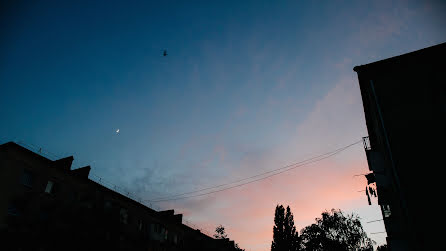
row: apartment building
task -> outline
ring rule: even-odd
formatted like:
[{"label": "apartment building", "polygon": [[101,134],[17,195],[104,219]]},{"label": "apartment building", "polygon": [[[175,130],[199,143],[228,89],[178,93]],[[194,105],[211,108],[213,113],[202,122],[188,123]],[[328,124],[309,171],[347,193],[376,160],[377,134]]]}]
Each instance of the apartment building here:
[{"label": "apartment building", "polygon": [[442,220],[441,207],[444,189],[442,188],[443,180],[442,172],[445,166],[443,156],[445,150],[446,132],[446,43],[438,45],[380,61],[355,67],[358,76],[367,127],[369,136],[364,138],[364,142],[369,168],[376,183],[378,198],[387,234],[387,242],[391,250],[436,250],[441,244],[440,229]]},{"label": "apartment building", "polygon": [[234,241],[224,240],[217,240],[182,223],[182,214],[174,214],[174,210],[156,211],[132,199],[110,189],[90,179],[89,174],[92,167],[88,166],[72,170],[71,167],[73,160],[72,156],[53,161],[39,154],[12,142],[0,145],[0,235],[3,240],[1,245],[9,248],[3,250],[157,250],[235,250]]}]

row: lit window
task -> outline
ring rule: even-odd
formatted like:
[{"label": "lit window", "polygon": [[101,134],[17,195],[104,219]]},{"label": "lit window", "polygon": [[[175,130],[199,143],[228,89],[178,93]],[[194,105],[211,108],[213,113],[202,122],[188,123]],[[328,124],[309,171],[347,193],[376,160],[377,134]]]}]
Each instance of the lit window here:
[{"label": "lit window", "polygon": [[48,181],[48,182],[45,189],[45,193],[52,194],[54,193],[54,182],[52,181]]},{"label": "lit window", "polygon": [[21,177],[21,183],[26,186],[28,187],[32,187],[33,176],[32,173],[27,170],[24,170],[24,171]]}]

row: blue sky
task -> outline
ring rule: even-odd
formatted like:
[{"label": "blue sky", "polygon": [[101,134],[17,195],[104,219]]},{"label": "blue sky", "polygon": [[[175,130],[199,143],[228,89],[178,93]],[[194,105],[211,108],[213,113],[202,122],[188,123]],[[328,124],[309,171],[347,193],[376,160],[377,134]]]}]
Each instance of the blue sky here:
[{"label": "blue sky", "polygon": [[[226,182],[282,166],[350,143],[367,134],[357,80],[353,67],[441,43],[446,41],[445,3],[440,1],[328,1],[324,2],[298,1],[212,1],[164,2],[84,1],[24,2],[19,4],[14,1],[1,7],[0,72],[0,143],[12,140],[18,140],[37,145],[59,156],[74,155],[75,166],[92,165],[94,173],[126,188],[144,198],[175,193]],[[363,196],[356,193],[365,180],[351,181],[350,172],[366,172],[363,150],[359,148],[332,161],[315,166],[313,180],[330,172],[330,165],[340,165],[336,172],[355,186],[351,197],[327,204],[314,204],[314,200],[324,200],[322,193],[331,189],[322,182],[317,189],[295,177],[285,181],[278,176],[271,180],[277,189],[289,183],[288,192],[303,189],[323,197],[306,201],[307,207],[298,206],[304,196],[297,192],[287,196],[280,193],[246,203],[236,194],[219,193],[206,198],[172,202],[161,206],[173,207],[198,223],[212,228],[219,224],[227,225],[230,235],[248,250],[266,250],[271,243],[274,203],[290,204],[295,215],[306,212],[296,219],[307,225],[325,208],[338,207],[365,217],[379,217],[379,209],[361,207],[367,203]],[[242,226],[238,215],[222,216],[222,210],[240,207],[250,210],[267,209],[263,220],[245,217]],[[240,195],[252,188],[245,196],[252,197],[267,185],[260,183],[238,190]],[[251,232],[248,227],[255,221],[259,222],[258,230]],[[373,236],[379,242],[383,243],[383,237]],[[164,49],[168,51],[168,57],[161,56]],[[346,193],[338,193],[340,199]]]}]

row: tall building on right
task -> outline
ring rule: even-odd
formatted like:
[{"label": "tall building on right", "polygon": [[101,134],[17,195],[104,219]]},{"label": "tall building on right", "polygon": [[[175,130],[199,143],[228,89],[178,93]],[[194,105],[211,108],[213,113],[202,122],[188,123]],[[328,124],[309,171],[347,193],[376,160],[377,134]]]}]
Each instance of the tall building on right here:
[{"label": "tall building on right", "polygon": [[446,227],[443,223],[445,218],[444,205],[446,195],[444,170],[446,169],[446,93],[446,42],[434,46],[398,56],[356,67],[353,69],[358,75],[366,123],[369,136],[364,138],[364,146],[371,175],[368,175],[369,182],[375,182],[378,198],[387,234],[387,243],[390,250],[435,250],[442,246],[444,237],[441,236]]}]

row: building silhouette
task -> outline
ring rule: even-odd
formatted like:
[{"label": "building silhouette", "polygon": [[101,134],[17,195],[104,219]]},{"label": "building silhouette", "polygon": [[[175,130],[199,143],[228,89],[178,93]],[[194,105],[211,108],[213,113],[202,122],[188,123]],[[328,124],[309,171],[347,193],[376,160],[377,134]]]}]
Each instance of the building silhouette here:
[{"label": "building silhouette", "polygon": [[366,122],[369,136],[364,138],[364,145],[371,174],[367,175],[368,182],[376,182],[378,202],[380,206],[387,234],[387,242],[390,250],[436,250],[441,244],[441,238],[439,233],[443,232],[441,205],[444,195],[442,171],[445,166],[444,156],[446,136],[446,43],[434,46],[369,64],[353,67],[358,75]]},{"label": "building silhouette", "polygon": [[53,161],[12,142],[0,145],[0,236],[2,240],[0,246],[2,250],[155,250],[159,251],[182,250],[235,250],[234,242],[227,239],[215,239],[182,223],[182,214],[174,214],[174,210],[156,211],[132,199],[110,189],[88,178],[91,167],[87,166],[72,170],[71,167],[73,160],[72,156]]}]

